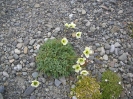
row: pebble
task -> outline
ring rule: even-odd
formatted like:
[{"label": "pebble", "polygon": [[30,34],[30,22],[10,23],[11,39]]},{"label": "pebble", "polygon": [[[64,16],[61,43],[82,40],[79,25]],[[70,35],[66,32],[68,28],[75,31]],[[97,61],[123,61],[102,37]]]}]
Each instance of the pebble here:
[{"label": "pebble", "polygon": [[86,24],[86,25],[88,28],[91,24],[89,20]]},{"label": "pebble", "polygon": [[110,52],[113,53],[115,49],[115,46],[113,45],[111,45]]},{"label": "pebble", "polygon": [[0,94],[0,99],[3,99],[3,97],[1,93]]},{"label": "pebble", "polygon": [[112,47],[107,43],[105,43],[104,46],[106,50],[108,50]]},{"label": "pebble", "polygon": [[9,77],[9,74],[7,72],[3,71],[3,76],[8,77]]},{"label": "pebble", "polygon": [[18,54],[20,54],[20,50],[16,49],[15,48],[15,53]]},{"label": "pebble", "polygon": [[4,44],[0,42],[0,46],[2,47],[3,45]]},{"label": "pebble", "polygon": [[30,86],[25,90],[24,95],[25,96],[31,95],[31,94],[35,89],[35,87]]},{"label": "pebble", "polygon": [[30,96],[30,99],[36,99],[35,95],[31,95],[33,96]]},{"label": "pebble", "polygon": [[121,47],[121,45],[117,42],[113,45],[116,47]]},{"label": "pebble", "polygon": [[121,61],[123,61],[127,60],[127,53],[123,53],[118,59]]},{"label": "pebble", "polygon": [[32,45],[32,47],[35,42],[35,39],[31,39],[33,40],[30,40],[29,45]]},{"label": "pebble", "polygon": [[57,88],[61,83],[62,82],[57,79],[56,78],[54,83]]},{"label": "pebble", "polygon": [[95,26],[91,26],[93,27],[90,27],[90,31],[93,32],[96,30]]},{"label": "pebble", "polygon": [[82,15],[86,14],[86,12],[83,8],[82,11]]},{"label": "pebble", "polygon": [[33,74],[32,72],[32,77],[34,78],[38,77],[38,72],[34,72]]},{"label": "pebble", "polygon": [[28,47],[24,47],[24,54],[27,54],[28,52]]},{"label": "pebble", "polygon": [[4,86],[0,86],[0,93],[3,93],[5,89]]},{"label": "pebble", "polygon": [[35,7],[36,8],[40,7],[40,4],[35,4],[34,8]]},{"label": "pebble", "polygon": [[21,48],[23,44],[24,43],[18,43],[17,46],[17,48]]},{"label": "pebble", "polygon": [[14,54],[13,57],[17,60],[19,57],[17,54]]},{"label": "pebble", "polygon": [[73,96],[72,99],[77,99],[77,97],[75,96]]},{"label": "pebble", "polygon": [[108,60],[108,55],[105,54],[103,57],[104,60]]},{"label": "pebble", "polygon": [[65,77],[63,77],[59,78],[59,79],[63,85],[66,85],[66,81]]},{"label": "pebble", "polygon": [[101,51],[100,54],[102,57],[105,53],[105,51],[104,47],[101,47]]}]

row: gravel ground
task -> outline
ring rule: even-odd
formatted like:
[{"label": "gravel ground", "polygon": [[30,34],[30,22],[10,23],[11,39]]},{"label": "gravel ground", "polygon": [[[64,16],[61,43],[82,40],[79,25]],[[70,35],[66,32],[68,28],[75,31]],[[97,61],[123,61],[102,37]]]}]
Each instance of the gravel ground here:
[{"label": "gravel ground", "polygon": [[[129,35],[126,27],[128,22],[133,22],[133,0],[1,0],[0,3],[0,66],[0,99],[70,99],[69,96],[70,85],[73,85],[68,81],[73,78],[65,78],[63,77],[59,79],[48,78],[45,74],[41,74],[36,70],[35,57],[37,53],[39,46],[49,38],[52,39],[66,36],[80,55],[83,50],[85,46],[91,46],[95,53],[89,58],[93,63],[88,64],[87,69],[91,71],[93,76],[97,76],[100,81],[102,72],[103,72],[108,68],[113,71],[117,72],[122,79],[122,83],[124,90],[121,95],[119,99],[133,99],[133,39]],[[71,33],[63,33],[63,27],[65,22],[75,22],[77,26],[75,30],[83,32],[81,40],[77,40],[71,36]],[[41,82],[40,86],[34,90],[30,87],[31,81],[35,79],[38,76],[39,81]],[[28,87],[31,92],[26,92],[25,91]],[[28,95],[24,95],[24,92]]]}]

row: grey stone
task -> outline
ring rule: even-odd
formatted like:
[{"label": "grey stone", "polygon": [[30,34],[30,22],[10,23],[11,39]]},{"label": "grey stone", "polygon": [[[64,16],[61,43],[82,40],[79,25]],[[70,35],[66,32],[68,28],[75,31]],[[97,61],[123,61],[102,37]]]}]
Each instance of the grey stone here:
[{"label": "grey stone", "polygon": [[115,55],[118,55],[118,48],[115,48]]},{"label": "grey stone", "polygon": [[107,43],[105,44],[103,45],[105,45],[105,49],[108,50],[112,47]]},{"label": "grey stone", "polygon": [[103,57],[104,60],[108,60],[108,55],[105,54]]},{"label": "grey stone", "polygon": [[72,99],[77,99],[77,97],[75,96],[73,96]]},{"label": "grey stone", "polygon": [[127,77],[128,76],[132,78],[133,76],[133,74],[131,73],[127,73]]},{"label": "grey stone", "polygon": [[117,42],[113,45],[116,47],[121,47],[121,45]]},{"label": "grey stone", "polygon": [[24,76],[27,75],[27,72],[22,72],[22,73]]},{"label": "grey stone", "polygon": [[34,78],[38,77],[38,72],[34,72],[33,74],[32,72],[32,77]]},{"label": "grey stone", "polygon": [[0,94],[0,99],[3,99],[3,97],[1,93]]},{"label": "grey stone", "polygon": [[17,48],[21,48],[23,44],[24,43],[18,43],[17,46]]},{"label": "grey stone", "polygon": [[59,79],[63,85],[66,85],[66,81],[65,77],[63,77],[59,78]]},{"label": "grey stone", "polygon": [[53,33],[57,33],[60,32],[60,27],[56,27],[53,31]]},{"label": "grey stone", "polygon": [[18,59],[20,57],[16,54],[15,54],[12,56],[16,59]]},{"label": "grey stone", "polygon": [[9,77],[9,74],[7,72],[3,71],[3,76],[8,77]]},{"label": "grey stone", "polygon": [[88,28],[91,24],[89,20],[86,24],[86,25]]},{"label": "grey stone", "polygon": [[3,93],[5,89],[4,86],[0,86],[0,93]]},{"label": "grey stone", "polygon": [[31,63],[30,64],[31,67],[35,67],[35,63],[33,62]]},{"label": "grey stone", "polygon": [[24,41],[24,44],[25,46],[28,45],[29,41],[30,40],[26,38]]},{"label": "grey stone", "polygon": [[19,72],[22,68],[22,65],[18,64],[20,65],[17,65],[17,69]]},{"label": "grey stone", "polygon": [[90,27],[90,31],[93,32],[96,30],[95,26],[91,26],[93,27]]},{"label": "grey stone", "polygon": [[35,89],[35,87],[30,86],[25,90],[24,95],[25,96],[27,96],[31,94]]},{"label": "grey stone", "polygon": [[39,8],[40,6],[40,4],[35,4],[34,6],[35,8]]},{"label": "grey stone", "polygon": [[36,99],[35,95],[31,95],[33,96],[30,96],[30,99]]},{"label": "grey stone", "polygon": [[61,83],[62,82],[57,79],[56,78],[54,83],[57,88]]},{"label": "grey stone", "polygon": [[119,10],[118,13],[118,14],[122,14],[123,12],[123,10]]},{"label": "grey stone", "polygon": [[111,28],[111,33],[115,33],[120,31],[120,28],[117,26],[113,26],[112,30]]},{"label": "grey stone", "polygon": [[0,46],[3,46],[3,43],[0,42]]},{"label": "grey stone", "polygon": [[90,42],[94,41],[94,38],[92,38],[88,37],[87,39],[86,37],[86,41]]},{"label": "grey stone", "polygon": [[104,47],[101,47],[101,50],[100,55],[104,55],[105,53]]},{"label": "grey stone", "polygon": [[23,41],[23,40],[24,39],[20,38],[16,40],[20,43],[24,42]]},{"label": "grey stone", "polygon": [[86,14],[86,12],[83,8],[82,11],[82,15]]},{"label": "grey stone", "polygon": [[31,39],[33,40],[30,40],[29,45],[33,45],[35,43],[35,39]]},{"label": "grey stone", "polygon": [[14,52],[17,54],[20,54],[20,50],[16,49],[15,50]]},{"label": "grey stone", "polygon": [[128,60],[127,59],[127,53],[123,53],[118,59],[122,61]]},{"label": "grey stone", "polygon": [[115,49],[115,46],[113,45],[111,45],[110,52],[113,53]]},{"label": "grey stone", "polygon": [[118,2],[115,0],[109,0],[111,3],[116,4]]}]

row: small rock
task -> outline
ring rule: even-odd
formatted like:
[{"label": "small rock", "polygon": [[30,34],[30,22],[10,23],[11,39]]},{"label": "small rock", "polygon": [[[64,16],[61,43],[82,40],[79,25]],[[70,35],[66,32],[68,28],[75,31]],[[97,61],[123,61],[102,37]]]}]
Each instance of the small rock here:
[{"label": "small rock", "polygon": [[24,42],[23,41],[23,40],[24,39],[20,38],[16,40],[20,43]]},{"label": "small rock", "polygon": [[13,63],[14,61],[14,59],[9,60],[10,63]]},{"label": "small rock", "polygon": [[77,97],[75,96],[73,96],[72,99],[77,99]]},{"label": "small rock", "polygon": [[29,45],[33,45],[35,41],[35,39],[32,39],[29,43]]},{"label": "small rock", "polygon": [[0,42],[0,46],[3,46],[3,43]]},{"label": "small rock", "polygon": [[18,59],[20,57],[16,54],[15,54],[12,56],[16,59]]},{"label": "small rock", "polygon": [[30,96],[30,99],[36,99],[35,95],[31,95],[33,96]]},{"label": "small rock", "polygon": [[24,43],[18,43],[17,46],[17,48],[21,48],[23,44]]},{"label": "small rock", "polygon": [[113,53],[115,49],[115,46],[113,45],[111,45],[110,52]]},{"label": "small rock", "polygon": [[82,15],[86,14],[86,12],[83,8],[82,11]]},{"label": "small rock", "polygon": [[40,7],[40,4],[35,4],[34,7],[36,8]]},{"label": "small rock", "polygon": [[28,47],[24,47],[24,54],[27,54],[28,50]]},{"label": "small rock", "polygon": [[0,94],[0,99],[3,99],[3,97],[1,93]]},{"label": "small rock", "polygon": [[20,50],[16,49],[15,48],[15,53],[18,54],[20,54]]},{"label": "small rock", "polygon": [[17,65],[17,69],[19,72],[22,68],[22,65]]},{"label": "small rock", "polygon": [[122,61],[128,60],[127,59],[127,53],[123,53],[118,59]]},{"label": "small rock", "polygon": [[[5,89],[4,86],[0,86],[0,93],[3,93]],[[1,98],[0,97],[0,99],[1,99]]]},{"label": "small rock", "polygon": [[105,49],[108,50],[109,50],[111,46],[110,45],[106,43],[105,45]]},{"label": "small rock", "polygon": [[66,85],[66,81],[65,77],[62,77],[58,79],[63,83],[61,84]]},{"label": "small rock", "polygon": [[105,53],[104,47],[101,47],[101,50],[100,55],[104,55]]},{"label": "small rock", "polygon": [[133,76],[133,74],[131,73],[127,73],[127,74],[131,79]]},{"label": "small rock", "polygon": [[3,71],[3,76],[8,77],[9,77],[9,74],[7,72]]},{"label": "small rock", "polygon": [[55,83],[54,81],[56,87],[57,87],[62,83],[57,79],[55,79]]},{"label": "small rock", "polygon": [[111,33],[115,33],[119,31],[121,29],[117,26],[113,26],[112,30],[111,28]]},{"label": "small rock", "polygon": [[30,86],[25,90],[24,95],[26,96],[30,95],[35,89],[35,87]]},{"label": "small rock", "polygon": [[56,27],[53,32],[54,33],[58,33],[60,31],[60,27]]},{"label": "small rock", "polygon": [[102,23],[102,27],[105,28],[106,27],[106,23]]},{"label": "small rock", "polygon": [[116,0],[109,0],[110,2],[111,3],[116,4],[117,3]]},{"label": "small rock", "polygon": [[121,47],[121,45],[117,42],[113,45],[116,47]]},{"label": "small rock", "polygon": [[87,28],[88,27],[92,24],[88,21],[87,23],[86,23]]},{"label": "small rock", "polygon": [[32,72],[32,77],[34,78],[38,77],[38,72],[34,72],[33,74]]},{"label": "small rock", "polygon": [[90,31],[93,32],[96,30],[95,26],[91,26],[93,27],[90,27]]},{"label": "small rock", "polygon": [[121,10],[117,13],[120,14],[124,13],[123,12],[123,10]]},{"label": "small rock", "polygon": [[35,63],[33,62],[31,63],[30,64],[31,67],[35,67]]},{"label": "small rock", "polygon": [[22,72],[22,73],[24,76],[27,75],[27,72]]},{"label": "small rock", "polygon": [[103,58],[104,60],[108,60],[108,56],[106,55],[104,55]]}]

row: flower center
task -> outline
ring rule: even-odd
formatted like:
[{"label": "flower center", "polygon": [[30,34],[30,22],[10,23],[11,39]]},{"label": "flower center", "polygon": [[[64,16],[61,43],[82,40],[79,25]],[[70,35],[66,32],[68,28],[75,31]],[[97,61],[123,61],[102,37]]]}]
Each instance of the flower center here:
[{"label": "flower center", "polygon": [[34,82],[34,85],[37,85],[37,82]]}]

